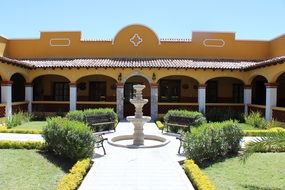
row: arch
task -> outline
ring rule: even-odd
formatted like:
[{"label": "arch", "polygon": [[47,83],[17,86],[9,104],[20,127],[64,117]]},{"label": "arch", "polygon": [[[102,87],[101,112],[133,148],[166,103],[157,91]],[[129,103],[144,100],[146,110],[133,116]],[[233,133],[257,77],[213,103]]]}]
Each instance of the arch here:
[{"label": "arch", "polygon": [[247,81],[247,84],[252,84],[253,80],[257,77],[262,77],[266,79],[267,82],[268,80],[269,79],[265,76],[260,74],[255,74],[251,76],[250,76]]},{"label": "arch", "polygon": [[266,88],[265,83],[269,82],[268,81],[267,78],[261,75],[256,75],[251,82],[252,90],[252,103],[255,104],[261,105],[265,105],[266,97]]},{"label": "arch", "polygon": [[159,86],[158,91],[159,102],[181,102],[196,103],[198,99],[198,87],[199,83],[196,79],[189,76],[181,75],[169,75],[159,79],[158,82]]},{"label": "arch", "polygon": [[12,87],[12,102],[16,102],[25,101],[25,85],[26,81],[23,75],[19,73],[14,73],[9,80],[13,82]]},{"label": "arch", "polygon": [[150,85],[152,82],[152,80],[148,76],[141,72],[135,71],[137,72],[134,72],[130,74],[126,77],[125,76],[122,80],[122,83],[124,83],[130,78],[136,76],[140,76],[146,79],[149,83]]},{"label": "arch", "polygon": [[70,83],[69,79],[65,77],[60,75],[51,74],[47,74],[45,75],[41,75],[34,78],[32,82],[33,84],[33,100],[38,101],[68,101],[69,99],[69,83]]},{"label": "arch", "polygon": [[77,89],[77,100],[80,101],[115,101],[116,99],[116,86],[117,80],[112,77],[105,75],[97,74],[93,74],[95,75],[88,75],[80,78],[76,81]]},{"label": "arch", "polygon": [[285,72],[283,72],[283,73],[279,75],[276,81],[278,85],[277,92],[277,106],[280,107],[285,107]]},{"label": "arch", "polygon": [[133,75],[133,76],[126,78],[128,79],[124,81],[124,115],[125,117],[131,115],[133,115],[135,111],[134,106],[130,103],[130,99],[133,98],[134,92],[133,85],[138,84],[143,84],[146,86],[144,90],[143,91],[143,97],[144,99],[148,99],[148,103],[144,105],[143,110],[144,115],[150,115],[151,95],[151,90],[149,81],[144,76],[138,75]]},{"label": "arch", "polygon": [[283,70],[280,71],[274,75],[274,77],[272,79],[273,83],[275,80],[277,82],[282,75],[284,75],[285,71]]},{"label": "arch", "polygon": [[209,81],[210,80],[221,78],[230,78],[235,79],[240,81],[244,84],[246,83],[244,77],[240,76],[233,76],[225,74],[219,74],[215,76],[211,76],[213,75],[206,76],[205,82]]},{"label": "arch", "polygon": [[243,80],[239,79],[240,78],[225,76],[227,77],[215,77],[210,79],[206,81],[207,86],[206,87],[206,102],[209,103],[243,103],[243,92],[244,84]]},{"label": "arch", "polygon": [[[133,24],[125,27],[118,31],[114,38],[113,37],[112,43],[113,45],[119,42],[117,41],[121,39],[120,38],[124,39],[124,34],[126,34],[129,36],[127,37],[131,37],[135,34],[143,35],[147,35],[149,39],[153,40],[151,41],[156,41],[156,44],[160,45],[160,41],[158,36],[152,29],[147,26],[139,24]],[[146,36],[140,36],[144,38]],[[132,34],[131,35],[131,36],[128,35]]]}]

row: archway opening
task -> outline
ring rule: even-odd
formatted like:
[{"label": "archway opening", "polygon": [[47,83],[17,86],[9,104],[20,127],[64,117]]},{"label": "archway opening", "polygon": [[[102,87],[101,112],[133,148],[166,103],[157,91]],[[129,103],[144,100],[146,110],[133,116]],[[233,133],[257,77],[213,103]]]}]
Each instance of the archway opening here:
[{"label": "archway opening", "polygon": [[144,105],[143,110],[143,114],[147,116],[151,115],[150,114],[150,104],[151,106],[150,94],[151,88],[150,90],[150,85],[147,79],[141,76],[132,76],[125,81],[124,86],[124,117],[134,115],[135,109],[134,105],[130,103],[130,99],[132,99],[134,95],[134,92],[133,85],[140,84],[142,84],[146,86],[144,90],[143,91],[143,97],[144,99],[148,99],[148,103]]},{"label": "archway opening", "polygon": [[277,92],[277,106],[280,107],[285,107],[285,73],[281,74],[278,78],[277,81],[276,81],[278,85]]},{"label": "archway opening", "polygon": [[219,78],[214,78],[207,81],[206,84],[206,102],[209,103],[243,103],[243,93],[244,85],[242,81],[238,79],[230,77],[217,77]]},{"label": "archway opening", "polygon": [[26,81],[24,77],[20,74],[18,73],[16,73],[12,75],[10,79],[13,82],[12,87],[12,102],[18,102],[25,101],[25,85]]},{"label": "archway opening", "polygon": [[199,85],[198,81],[190,77],[184,76],[172,75],[174,76],[169,76],[161,78],[158,82],[159,83],[158,94],[158,114],[164,114],[168,112],[168,110],[172,109],[176,109],[197,110],[198,108],[197,104],[198,96],[198,85]]},{"label": "archway opening", "polygon": [[262,76],[259,75],[254,78],[251,84],[252,86],[252,104],[263,105],[265,105],[266,101],[266,88],[265,83],[267,83],[268,82],[266,78]]},{"label": "archway opening", "polygon": [[69,80],[66,78],[62,76],[58,75],[43,75],[38,77],[33,80],[33,100],[36,101],[69,101]]},{"label": "archway opening", "polygon": [[[32,109],[35,115],[35,112],[48,112],[52,114],[61,115],[65,114],[64,113],[69,111],[69,85],[70,81],[66,78],[62,76],[58,75],[41,75],[33,80],[33,98]],[[40,113],[39,117],[42,117]],[[38,118],[41,119],[43,118]]]},{"label": "archway opening", "polygon": [[114,79],[108,76],[102,75],[88,75],[90,76],[85,76],[81,78],[76,82],[77,88],[77,109],[97,108],[104,107],[115,108],[116,106],[116,85],[117,81]]}]

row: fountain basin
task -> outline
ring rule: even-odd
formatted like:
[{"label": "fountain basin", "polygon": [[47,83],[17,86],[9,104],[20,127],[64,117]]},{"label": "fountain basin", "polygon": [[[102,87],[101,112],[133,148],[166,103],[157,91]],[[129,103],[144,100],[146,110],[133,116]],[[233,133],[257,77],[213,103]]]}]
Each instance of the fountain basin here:
[{"label": "fountain basin", "polygon": [[144,135],[144,144],[142,145],[134,145],[133,142],[133,135],[119,135],[121,136],[117,136],[110,139],[108,139],[108,143],[114,146],[128,148],[154,148],[163,146],[167,145],[170,141],[167,139],[161,136],[155,135]]}]

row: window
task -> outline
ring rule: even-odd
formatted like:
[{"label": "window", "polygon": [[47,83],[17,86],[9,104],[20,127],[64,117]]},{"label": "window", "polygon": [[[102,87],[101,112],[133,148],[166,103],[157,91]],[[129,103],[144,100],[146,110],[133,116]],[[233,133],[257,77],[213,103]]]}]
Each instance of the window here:
[{"label": "window", "polygon": [[233,96],[233,102],[236,103],[242,103],[243,101],[243,84],[233,84],[233,93],[232,98]]},{"label": "window", "polygon": [[92,101],[106,101],[106,82],[102,81],[93,81],[89,83],[89,100]]},{"label": "window", "polygon": [[179,80],[161,80],[159,85],[160,87],[160,101],[163,102],[176,102],[180,101],[181,91],[181,81]]},{"label": "window", "polygon": [[69,99],[69,84],[66,82],[55,82],[54,85],[54,100],[57,101],[68,101]]},{"label": "window", "polygon": [[207,82],[206,91],[206,102],[209,103],[216,103],[218,98],[218,82],[216,81],[209,81]]}]

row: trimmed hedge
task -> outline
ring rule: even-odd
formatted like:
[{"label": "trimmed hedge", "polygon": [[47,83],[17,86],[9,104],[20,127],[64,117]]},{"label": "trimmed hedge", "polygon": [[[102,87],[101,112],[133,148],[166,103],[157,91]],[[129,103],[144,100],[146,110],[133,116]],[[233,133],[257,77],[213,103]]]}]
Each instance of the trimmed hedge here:
[{"label": "trimmed hedge", "polygon": [[[95,132],[97,128],[100,128],[104,130],[106,129],[110,129],[115,128],[118,123],[118,117],[117,115],[112,108],[99,108],[97,109],[87,109],[83,111],[81,110],[76,110],[68,112],[66,116],[69,120],[73,120],[82,122],[86,123],[86,116],[94,116],[107,115],[108,118],[109,116],[110,121],[115,122],[115,124],[106,125],[98,126],[97,124],[96,129],[93,129]],[[89,126],[92,128],[95,126]],[[113,125],[115,126],[110,126]]]},{"label": "trimmed hedge", "polygon": [[194,162],[193,160],[186,160],[184,163],[184,169],[188,177],[192,183],[196,188],[198,190],[216,190],[216,188],[212,182],[209,179],[200,169]]},{"label": "trimmed hedge", "polygon": [[220,157],[225,157],[230,154],[236,154],[240,148],[240,141],[243,136],[243,132],[238,126],[236,122],[232,121],[223,121],[225,122],[208,123],[204,124],[197,128],[194,128],[190,134],[190,132],[186,133],[183,146],[184,148],[185,154],[188,159],[192,159],[199,164],[205,161],[211,161],[216,159]]},{"label": "trimmed hedge", "polygon": [[76,164],[72,167],[67,175],[62,178],[58,185],[57,189],[60,190],[75,190],[78,188],[91,165],[91,160],[89,159],[84,159],[76,162]]},{"label": "trimmed hedge", "polygon": [[280,131],[285,131],[285,129],[283,128],[275,127],[277,128],[272,128],[268,130],[243,130],[243,131],[246,137],[247,136],[265,136],[271,133],[276,133]]},{"label": "trimmed hedge", "polygon": [[[164,118],[164,122],[170,122],[170,118],[171,116],[179,118],[184,118],[192,120],[194,122],[189,123],[189,127],[192,126],[192,127],[196,127],[206,122],[206,118],[204,117],[202,113],[196,111],[180,110],[170,110],[165,114]],[[170,131],[173,132],[178,132],[178,128],[176,127],[170,126]],[[179,123],[179,121],[176,122]],[[171,122],[173,122],[172,120]]]},{"label": "trimmed hedge", "polygon": [[38,141],[18,141],[4,140],[0,140],[0,149],[37,149],[41,150],[46,149],[46,143]]},{"label": "trimmed hedge", "polygon": [[163,130],[164,128],[164,124],[160,121],[156,121],[156,127],[157,125],[158,129]]},{"label": "trimmed hedge", "polygon": [[90,157],[94,154],[94,145],[96,140],[90,128],[85,124],[81,122],[77,121],[71,121],[65,118],[58,117],[54,117],[47,120],[48,124],[43,130],[43,136],[46,141],[49,150],[53,151],[57,155],[62,156],[68,158],[72,160],[77,160]]},{"label": "trimmed hedge", "polygon": [[34,130],[18,129],[8,129],[0,127],[0,133],[13,133],[28,134],[41,134],[44,132],[41,130]]}]

